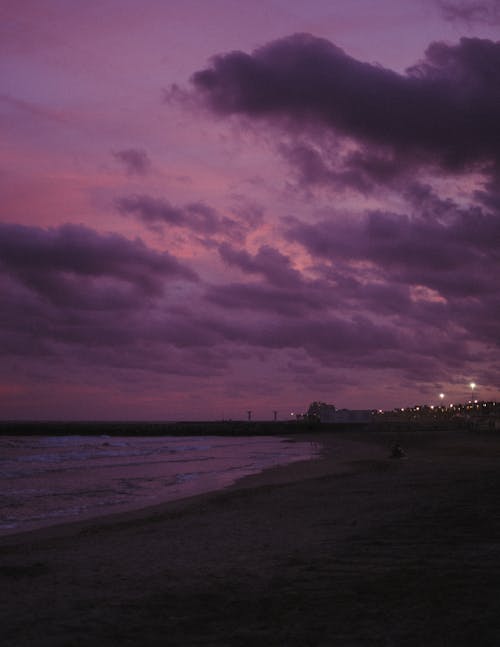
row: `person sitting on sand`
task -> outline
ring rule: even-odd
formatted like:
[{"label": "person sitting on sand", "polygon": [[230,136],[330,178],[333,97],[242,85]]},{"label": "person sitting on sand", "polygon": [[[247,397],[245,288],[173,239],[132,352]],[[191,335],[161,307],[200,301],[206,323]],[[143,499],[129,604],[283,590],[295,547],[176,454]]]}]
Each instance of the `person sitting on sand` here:
[{"label": "person sitting on sand", "polygon": [[393,446],[391,454],[392,459],[393,458],[402,458],[406,456],[405,452],[404,451],[401,446],[397,443]]}]

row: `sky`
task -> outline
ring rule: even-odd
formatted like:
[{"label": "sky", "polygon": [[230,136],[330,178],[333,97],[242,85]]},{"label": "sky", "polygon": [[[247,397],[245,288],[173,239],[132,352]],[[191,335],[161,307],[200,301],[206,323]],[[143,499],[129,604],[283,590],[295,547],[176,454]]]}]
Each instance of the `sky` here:
[{"label": "sky", "polygon": [[425,403],[462,402],[472,397],[470,381],[477,383],[473,397],[498,400],[500,380],[500,1],[494,0],[256,0],[34,0],[3,0],[0,9],[0,419],[110,419],[197,420],[256,418],[287,418],[319,399],[341,408],[382,409]]}]

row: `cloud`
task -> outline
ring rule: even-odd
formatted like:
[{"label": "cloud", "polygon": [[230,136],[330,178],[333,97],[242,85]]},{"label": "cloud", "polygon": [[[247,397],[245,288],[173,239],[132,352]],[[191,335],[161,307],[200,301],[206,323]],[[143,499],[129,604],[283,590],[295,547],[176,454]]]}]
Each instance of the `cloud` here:
[{"label": "cloud", "polygon": [[403,75],[377,65],[356,60],[329,41],[306,34],[297,34],[270,43],[256,50],[250,55],[239,51],[214,57],[210,67],[195,73],[192,78],[195,89],[212,110],[221,114],[240,114],[256,119],[264,118],[280,122],[290,129],[299,124],[324,129],[352,138],[360,143],[385,148],[414,163],[437,162],[449,170],[462,168],[466,165],[500,161],[500,123],[497,117],[498,102],[500,98],[500,43],[474,38],[464,38],[456,45],[435,42],[426,50],[424,58]]},{"label": "cloud", "polygon": [[399,159],[388,151],[374,148],[351,150],[340,147],[333,147],[326,144],[324,135],[318,142],[302,136],[289,143],[284,143],[279,146],[279,151],[284,159],[289,163],[294,170],[299,185],[306,189],[312,186],[328,186],[338,192],[342,192],[350,189],[363,194],[367,194],[373,191],[379,183],[386,187],[393,185],[399,187],[401,181],[405,179],[410,166],[407,161]]},{"label": "cloud", "polygon": [[255,255],[251,255],[244,249],[237,249],[227,243],[222,243],[219,247],[219,253],[222,259],[229,265],[237,267],[245,273],[262,275],[268,283],[279,286],[292,287],[299,287],[302,283],[302,278],[300,273],[291,266],[290,259],[278,250],[267,245],[261,246]]},{"label": "cloud", "polygon": [[[101,234],[85,226],[68,224],[48,229],[0,223],[0,268],[11,276],[15,276],[23,285],[40,293],[53,302],[87,303],[92,295],[97,297],[102,289],[102,298],[113,298],[113,289],[106,290],[109,281],[117,281],[147,295],[161,295],[166,279],[197,281],[197,275],[166,252],[160,253],[148,248],[140,239],[130,240],[118,234]],[[89,291],[75,289],[79,284],[88,286]]]},{"label": "cloud", "polygon": [[367,353],[394,347],[395,343],[394,330],[383,324],[377,324],[360,315],[353,317],[339,317],[333,316],[292,321],[270,329],[262,329],[257,333],[259,341],[263,346],[282,347],[294,347],[301,346],[305,348],[314,356],[323,356],[326,361],[331,361],[332,356],[341,357],[344,361],[347,356],[351,361],[362,356],[370,363]]},{"label": "cloud", "polygon": [[168,200],[140,194],[130,196],[118,198],[115,203],[118,210],[121,214],[134,216],[152,230],[156,231],[166,226],[185,228],[201,235],[210,236],[216,234],[223,233],[229,236],[240,237],[244,228],[239,221],[221,215],[209,206],[201,202],[191,203],[181,207],[173,206]]},{"label": "cloud", "polygon": [[[0,291],[2,295],[2,310],[0,314],[0,345],[4,359],[13,358],[18,362],[26,361],[41,374],[81,371],[86,367],[97,374],[102,369],[150,372],[178,375],[208,375],[218,371],[227,363],[222,352],[215,348],[222,335],[205,315],[200,315],[190,304],[197,301],[201,283],[196,274],[170,254],[151,249],[138,239],[130,240],[117,234],[103,234],[83,226],[68,225],[47,229],[17,225],[0,224]],[[50,364],[36,364],[50,359]]]},{"label": "cloud", "polygon": [[330,151],[325,151],[323,146],[315,145],[311,142],[303,141],[297,141],[290,144],[282,144],[279,149],[282,155],[294,169],[300,186],[305,188],[316,185],[328,185],[339,191],[351,188],[363,193],[368,192],[372,187],[372,183],[360,170],[350,167],[348,160],[340,154],[334,154]]},{"label": "cloud", "polygon": [[450,21],[463,22],[470,25],[476,23],[495,25],[500,23],[500,4],[499,0],[437,0],[438,5],[444,18]]},{"label": "cloud", "polygon": [[123,164],[127,172],[131,175],[146,175],[151,169],[151,162],[145,150],[131,148],[114,152],[113,155],[119,162]]},{"label": "cloud", "polygon": [[164,225],[179,226],[183,227],[189,225],[189,219],[183,210],[172,206],[168,201],[151,197],[146,195],[132,195],[134,196],[122,197],[116,200],[116,206],[119,212],[123,214],[131,214],[135,216],[145,224],[150,227],[155,227],[159,224]]},{"label": "cloud", "polygon": [[[497,331],[484,300],[475,312],[468,297],[433,301],[431,288],[413,298],[408,283],[426,264],[416,256],[405,262],[405,248],[391,263],[383,261],[382,244],[391,223],[391,214],[380,214],[340,230],[336,266],[330,265],[331,250],[318,254],[311,233],[302,222],[289,225],[288,236],[300,235],[302,245],[314,254],[321,279],[310,280],[293,267],[289,257],[274,247],[263,246],[253,253],[225,244],[218,251],[229,265],[257,280],[238,282],[228,279],[217,285],[206,284],[172,256],[152,250],[139,241],[68,225],[52,229],[6,225],[0,226],[0,285],[4,306],[0,318],[0,344],[4,356],[28,362],[42,374],[57,364],[62,370],[125,371],[128,376],[136,373],[201,377],[230,374],[232,365],[249,357],[289,357],[289,353],[300,350],[318,366],[337,369],[390,370],[419,379],[442,375],[451,367],[471,362],[469,344],[477,313],[483,320],[476,337],[489,344]],[[359,267],[369,262],[376,270],[360,276]],[[389,251],[394,253],[403,239],[396,237]],[[334,233],[322,237],[331,247]],[[496,309],[497,296],[491,294],[490,305]],[[346,251],[345,241],[352,240]],[[450,319],[451,327],[442,324]]]},{"label": "cloud", "polygon": [[[442,200],[427,186],[415,184],[407,190],[407,197],[415,211],[407,214],[371,210],[361,217],[335,221],[326,219],[313,223],[290,221],[286,235],[290,241],[302,246],[316,262],[316,268],[330,282],[340,308],[348,312],[357,307],[360,312],[370,312],[373,319],[392,320],[402,330],[420,331],[431,338],[446,331],[446,343],[457,345],[453,355],[469,362],[468,343],[474,340],[497,347],[500,343],[496,322],[500,309],[496,276],[500,273],[500,254],[497,243],[500,238],[500,220],[497,214],[474,207],[462,207],[450,200]],[[449,365],[452,359],[449,354],[442,361]]]},{"label": "cloud", "polygon": [[[58,362],[61,371],[66,366],[88,365],[158,370],[163,357],[163,367],[170,365],[165,353],[169,345],[179,346],[188,327],[179,308],[179,301],[185,290],[198,284],[198,276],[166,252],[161,253],[149,248],[138,239],[130,240],[117,234],[102,234],[83,226],[68,225],[47,229],[10,224],[0,224],[0,290],[4,299],[0,320],[0,345],[4,357],[26,358],[36,363],[36,358],[49,357]],[[200,340],[204,338],[200,328],[196,338]]]},{"label": "cloud", "polygon": [[[227,341],[266,352],[266,354],[290,352],[302,349],[316,365],[332,369],[395,370],[413,381],[428,381],[429,374],[437,378],[444,376],[451,366],[456,367],[472,360],[466,338],[448,338],[441,328],[422,324],[420,328],[406,327],[388,318],[380,321],[356,312],[336,314],[325,307],[321,310],[302,307],[298,299],[294,317],[281,310],[281,317],[275,317],[265,304],[257,317],[248,316],[214,321],[214,325]],[[233,297],[237,298],[239,286],[234,286]],[[225,296],[231,296],[227,290]]]},{"label": "cloud", "polygon": [[323,257],[337,264],[371,263],[375,274],[383,280],[400,282],[410,285],[424,285],[439,292],[446,298],[457,296],[482,296],[496,292],[494,277],[500,268],[500,254],[496,251],[494,242],[500,235],[500,223],[497,217],[473,210],[457,213],[452,221],[446,223],[413,218],[399,214],[377,211],[371,212],[361,219],[343,223],[337,227],[328,220],[313,224],[297,222],[290,225],[287,235],[289,239],[304,246],[313,257]]},{"label": "cloud", "polygon": [[278,288],[257,283],[238,283],[234,282],[211,287],[207,289],[206,297],[208,301],[219,306],[223,309],[237,311],[244,317],[246,312],[253,316],[258,313],[263,313],[292,318],[300,317],[312,311],[320,311],[325,309],[325,305],[319,297],[318,293],[311,291]]}]

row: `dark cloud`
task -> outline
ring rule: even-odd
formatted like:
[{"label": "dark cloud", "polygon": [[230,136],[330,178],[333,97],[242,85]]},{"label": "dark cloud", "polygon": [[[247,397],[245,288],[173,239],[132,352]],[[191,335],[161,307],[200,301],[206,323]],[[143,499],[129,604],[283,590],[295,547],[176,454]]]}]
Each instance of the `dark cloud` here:
[{"label": "dark cloud", "polygon": [[272,352],[280,352],[301,349],[318,365],[334,369],[395,370],[414,382],[420,380],[427,382],[430,374],[436,378],[445,376],[451,366],[456,367],[472,359],[465,340],[448,339],[441,330],[427,326],[416,329],[394,324],[392,320],[376,321],[359,313],[338,315],[324,311],[318,316],[318,311],[303,309],[300,317],[288,317],[278,318],[266,315],[263,310],[259,318],[234,319],[223,323],[213,322],[227,340]]},{"label": "dark cloud", "polygon": [[320,297],[319,293],[311,290],[301,289],[302,290],[278,288],[257,283],[230,283],[209,288],[206,295],[208,301],[225,309],[240,311],[244,317],[246,313],[263,313],[295,318],[303,316],[312,311],[320,311],[325,309],[325,304]]},{"label": "dark cloud", "polygon": [[[0,286],[4,306],[0,312],[0,345],[3,357],[32,363],[46,362],[47,370],[56,365],[65,370],[121,371],[199,377],[226,375],[231,363],[261,354],[265,357],[300,350],[317,366],[340,369],[391,370],[416,380],[445,375],[446,370],[472,362],[469,343],[477,315],[483,319],[475,337],[490,345],[496,334],[496,316],[489,312],[485,301],[474,301],[474,296],[451,298],[446,302],[413,301],[408,283],[426,264],[415,256],[405,262],[405,250],[390,262],[384,263],[381,245],[390,229],[391,214],[378,214],[350,225],[359,242],[353,242],[346,225],[342,235],[352,242],[347,252],[342,240],[333,243],[334,235],[322,236],[332,248],[338,244],[337,264],[329,264],[329,252],[325,250],[323,279],[307,280],[281,251],[265,245],[252,254],[234,246],[222,245],[218,249],[228,265],[255,277],[255,283],[227,281],[215,286],[203,282],[169,255],[152,250],[139,241],[130,241],[120,236],[100,234],[85,227],[65,226],[55,229],[1,225],[0,230]],[[311,232],[295,222],[295,233],[290,225],[289,236],[300,235],[302,244],[319,258]],[[360,277],[357,268],[369,261],[377,271]],[[498,309],[498,297],[491,293],[489,308]],[[403,239],[396,237],[390,251],[395,252]],[[471,234],[466,231],[455,235],[460,239]],[[442,322],[452,321],[451,331]]]},{"label": "dark cloud", "polygon": [[223,233],[230,237],[240,237],[244,228],[241,222],[221,215],[209,206],[200,202],[188,204],[182,207],[173,206],[167,200],[146,195],[134,195],[116,199],[116,206],[119,212],[125,215],[133,215],[151,229],[158,230],[165,226],[185,228],[189,229],[200,235],[210,236],[216,234]]},{"label": "dark cloud", "polygon": [[319,143],[298,138],[294,142],[280,145],[279,152],[295,171],[299,184],[305,188],[316,185],[324,185],[334,188],[336,192],[350,189],[365,194],[372,192],[378,183],[387,186],[392,184],[397,186],[406,175],[409,169],[409,163],[400,159],[386,150],[368,150],[342,151],[325,145],[324,139]]},{"label": "dark cloud", "polygon": [[[303,278],[295,287],[275,286],[259,283],[236,283],[214,286],[207,289],[206,296],[209,302],[221,309],[221,316],[214,320],[212,326],[227,340],[237,344],[277,351],[302,349],[314,361],[328,367],[396,370],[415,380],[428,380],[429,374],[443,376],[450,367],[456,368],[473,359],[469,349],[470,335],[443,327],[443,322],[459,313],[450,311],[449,306],[441,302],[413,300],[410,287],[403,283],[383,281],[375,277],[356,278],[356,271],[346,263],[343,268],[344,278],[338,270],[330,274],[326,272],[324,281],[307,282]],[[252,256],[238,258],[242,266],[256,274]]]},{"label": "dark cloud", "polygon": [[[409,194],[424,215],[415,218],[381,212],[345,222],[337,229],[325,221],[314,226],[296,221],[288,226],[287,237],[307,249],[316,260],[316,281],[306,277],[283,252],[266,244],[253,253],[226,243],[217,248],[227,265],[253,277],[254,282],[236,282],[230,278],[218,285],[206,284],[170,255],[152,250],[139,241],[68,225],[53,229],[0,225],[0,285],[4,307],[0,312],[0,344],[4,357],[40,359],[54,365],[102,367],[106,370],[193,376],[225,375],[232,363],[244,358],[244,353],[287,357],[287,353],[299,350],[318,366],[342,369],[390,370],[414,380],[445,379],[447,370],[459,370],[476,359],[469,349],[472,338],[486,345],[497,344],[498,298],[496,288],[497,265],[492,262],[498,231],[492,217],[482,212],[477,232],[471,214],[449,203],[446,223],[433,222],[432,214],[443,207],[430,188],[416,183]],[[445,298],[413,299],[412,286],[417,283],[433,297],[433,289]],[[439,242],[452,237],[452,253],[439,256]],[[479,289],[466,285],[467,275],[483,280]],[[426,259],[424,241],[433,235],[429,264]],[[465,241],[470,239],[473,256],[464,257]],[[483,254],[491,258],[484,266],[477,262]],[[395,221],[404,225],[393,232]]]},{"label": "dark cloud", "polygon": [[500,23],[500,4],[499,0],[437,0],[438,5],[444,18],[450,21],[462,22],[470,25],[476,23],[495,25]]},{"label": "dark cloud", "polygon": [[341,191],[348,188],[354,189],[365,194],[372,189],[372,182],[366,178],[364,173],[355,168],[350,168],[348,161],[339,155],[332,154],[323,150],[321,146],[315,146],[303,141],[298,141],[293,144],[279,146],[282,155],[295,170],[299,184],[304,187],[316,185],[327,185]]},{"label": "dark cloud", "polygon": [[[101,296],[103,302],[120,298],[108,281],[113,281],[151,295],[161,294],[166,280],[174,278],[193,281],[197,278],[194,272],[180,263],[170,254],[157,252],[145,246],[141,239],[131,240],[117,234],[101,234],[85,226],[68,224],[55,228],[47,229],[11,224],[0,224],[0,268],[9,275],[17,277],[23,284],[53,301],[70,300],[85,303],[88,295]],[[79,283],[85,283],[89,291],[77,289]]]},{"label": "dark cloud", "polygon": [[242,52],[234,52],[214,57],[211,67],[195,73],[192,79],[194,86],[212,109],[220,114],[241,114],[256,118],[273,118],[322,127],[378,147],[386,147],[415,162],[434,160],[452,170],[468,164],[500,161],[500,123],[497,117],[500,97],[500,43],[472,38],[462,38],[457,46],[435,42],[428,48],[422,61],[401,75],[380,66],[357,61],[330,42],[304,33],[272,42],[249,55]]},{"label": "dark cloud", "polygon": [[[49,229],[16,225],[0,224],[0,290],[4,299],[0,319],[0,346],[4,356],[56,357],[61,366],[72,359],[84,364],[96,360],[96,365],[125,366],[141,366],[156,364],[146,354],[164,338],[168,339],[168,318],[161,306],[169,295],[169,284],[197,285],[197,275],[167,253],[161,253],[147,247],[138,239],[132,241],[116,234],[101,234],[84,226],[66,225]],[[178,336],[173,325],[170,343],[178,343]],[[164,354],[161,345],[155,349],[154,359]],[[201,330],[198,339],[202,339]]]},{"label": "dark cloud", "polygon": [[[433,336],[440,330],[447,330],[448,342],[458,344],[460,349],[454,356],[467,359],[467,342],[480,337],[482,342],[496,346],[500,345],[500,336],[496,324],[500,311],[497,280],[500,270],[500,253],[497,248],[500,237],[500,219],[494,214],[475,207],[463,208],[451,201],[439,198],[429,187],[415,184],[408,189],[407,196],[416,211],[410,215],[377,211],[355,219],[344,219],[339,223],[325,220],[312,224],[295,221],[290,223],[287,235],[290,240],[300,244],[316,259],[324,259],[324,276],[335,286],[334,293],[341,307],[347,310],[357,308],[385,318],[389,316],[403,329],[421,330]],[[442,360],[450,363],[450,355]]]},{"label": "dark cloud", "polygon": [[495,277],[500,269],[500,254],[497,250],[495,241],[500,239],[500,221],[495,217],[475,209],[458,211],[452,221],[446,223],[423,218],[414,218],[386,212],[372,212],[365,217],[335,226],[329,221],[312,224],[296,222],[289,227],[288,238],[301,244],[315,257],[327,258],[333,263],[372,263],[374,274],[384,281],[399,282],[409,285],[423,285],[440,293],[445,298],[486,295],[496,293],[497,289]]},{"label": "dark cloud", "polygon": [[151,162],[145,150],[130,148],[132,149],[126,149],[114,152],[113,154],[116,159],[125,166],[126,169],[129,174],[146,175],[151,169]]},{"label": "dark cloud", "polygon": [[315,318],[287,322],[283,325],[276,325],[268,329],[261,329],[255,333],[261,345],[276,347],[303,347],[316,357],[323,355],[326,361],[331,361],[332,356],[354,358],[362,356],[367,360],[367,353],[394,347],[397,343],[395,337],[395,330],[384,324],[377,324],[366,317],[358,315],[344,318],[332,316],[319,319]]},{"label": "dark cloud", "polygon": [[302,284],[302,278],[299,272],[293,268],[289,258],[274,248],[266,245],[262,246],[255,255],[251,255],[244,249],[237,249],[226,243],[219,245],[219,252],[221,257],[228,265],[235,266],[246,273],[262,275],[270,284],[288,287],[298,286]]},{"label": "dark cloud", "polygon": [[188,226],[188,220],[187,216],[183,210],[172,206],[168,201],[144,195],[132,195],[134,196],[123,197],[116,200],[117,209],[124,214],[132,214],[141,220],[145,225],[155,227],[159,225]]},{"label": "dark cloud", "polygon": [[2,308],[0,312],[0,346],[4,360],[8,358],[35,363],[36,358],[50,360],[51,364],[40,368],[42,374],[57,364],[59,372],[88,366],[97,372],[101,369],[150,371],[168,374],[197,375],[212,374],[227,363],[222,352],[213,348],[222,337],[208,319],[188,306],[200,288],[200,282],[196,274],[169,254],[151,249],[139,240],[130,240],[116,234],[102,234],[83,226],[67,225],[49,229],[16,225],[0,224],[0,291],[2,295]]},{"label": "dark cloud", "polygon": [[355,174],[361,176],[363,182],[368,185],[370,182],[377,183],[388,184],[405,176],[409,169],[409,163],[404,160],[399,159],[393,154],[386,150],[374,150],[370,151],[366,150],[359,150],[348,153],[345,157],[344,163],[347,169],[351,174]]}]

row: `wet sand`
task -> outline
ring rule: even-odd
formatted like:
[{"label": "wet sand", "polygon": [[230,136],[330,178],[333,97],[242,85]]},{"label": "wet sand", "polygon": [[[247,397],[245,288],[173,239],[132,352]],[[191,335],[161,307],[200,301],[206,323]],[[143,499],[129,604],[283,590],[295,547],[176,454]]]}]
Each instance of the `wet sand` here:
[{"label": "wet sand", "polygon": [[[476,435],[460,432],[404,434],[331,434],[309,437],[324,447],[323,459],[284,466],[247,479],[224,491],[128,514],[0,538],[0,613],[2,644],[9,647],[37,646],[164,645],[290,646],[371,645],[397,646],[500,645],[500,436]],[[389,448],[397,439],[408,453],[407,460],[389,459]]]}]

